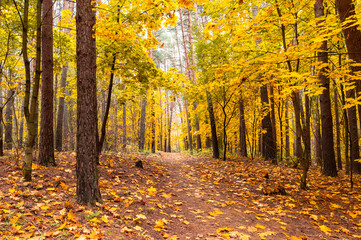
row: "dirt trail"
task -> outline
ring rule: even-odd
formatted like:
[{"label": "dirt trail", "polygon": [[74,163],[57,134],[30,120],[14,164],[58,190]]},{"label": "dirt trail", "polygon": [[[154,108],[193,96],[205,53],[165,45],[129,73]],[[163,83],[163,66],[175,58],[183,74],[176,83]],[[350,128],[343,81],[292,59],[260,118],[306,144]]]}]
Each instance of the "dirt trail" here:
[{"label": "dirt trail", "polygon": [[[199,158],[186,156],[178,153],[161,153],[161,157],[153,158],[167,169],[164,180],[157,186],[164,191],[173,193],[171,204],[179,206],[173,211],[165,212],[177,220],[168,225],[168,232],[176,235],[181,239],[225,239],[229,237],[236,239],[285,239],[288,237],[283,233],[280,222],[286,225],[295,222],[298,226],[291,232],[296,235],[305,235],[312,236],[308,239],[323,239],[320,235],[315,235],[314,230],[310,223],[303,227],[291,217],[285,217],[286,214],[277,215],[275,209],[257,201],[257,199],[249,198],[241,192],[249,190],[243,186],[241,180],[239,186],[234,186],[234,182],[226,178],[220,174],[214,174],[215,169],[209,169],[205,168],[208,163]],[[265,208],[269,210],[269,214],[264,212]],[[276,216],[278,221],[271,218]],[[242,187],[239,192],[238,187]],[[304,222],[309,222],[305,218]]]}]

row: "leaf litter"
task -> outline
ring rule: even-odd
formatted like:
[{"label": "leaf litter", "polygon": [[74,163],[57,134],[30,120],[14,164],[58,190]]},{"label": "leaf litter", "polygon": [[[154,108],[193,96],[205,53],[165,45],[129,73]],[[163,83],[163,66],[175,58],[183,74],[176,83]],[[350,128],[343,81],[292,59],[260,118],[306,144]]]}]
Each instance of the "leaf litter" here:
[{"label": "leaf litter", "polygon": [[[309,180],[309,188],[306,192],[299,189],[299,170],[282,165],[274,166],[260,159],[239,159],[224,161],[184,155],[177,153],[161,153],[150,155],[102,154],[99,167],[100,185],[103,201],[95,206],[81,206],[76,203],[76,189],[75,154],[71,152],[56,153],[58,167],[48,168],[34,164],[33,182],[27,183],[22,181],[20,169],[4,157],[0,159],[1,184],[0,189],[0,238],[5,239],[196,239],[326,239],[334,238],[347,239],[361,239],[361,213],[360,176],[355,176],[355,188],[351,191],[347,176],[341,172],[336,179],[322,176],[316,169],[310,169]],[[140,159],[143,163],[143,169],[134,166]]]}]

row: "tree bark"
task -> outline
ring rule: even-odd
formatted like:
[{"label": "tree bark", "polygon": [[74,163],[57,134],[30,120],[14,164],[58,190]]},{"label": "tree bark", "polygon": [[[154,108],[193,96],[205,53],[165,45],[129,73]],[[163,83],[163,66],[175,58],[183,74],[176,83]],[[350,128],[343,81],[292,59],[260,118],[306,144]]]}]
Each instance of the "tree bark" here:
[{"label": "tree bark", "polygon": [[314,109],[315,113],[315,160],[317,165],[319,166],[323,166],[322,161],[322,154],[321,135],[320,119],[319,106],[319,99],[318,97],[316,98],[315,111]]},{"label": "tree bark", "polygon": [[39,164],[45,166],[56,166],[54,155],[54,142],[53,119],[53,48],[53,4],[52,0],[43,0],[43,15],[42,48],[42,83],[41,106],[41,119],[40,130],[39,153]]},{"label": "tree bark", "polygon": [[76,6],[76,26],[77,30],[76,34],[77,58],[77,144],[76,148],[77,152],[77,163],[76,167],[77,179],[77,199],[80,204],[95,204],[95,202],[101,202],[101,196],[98,181],[97,161],[98,157],[97,152],[97,143],[96,139],[97,129],[97,105],[96,82],[96,50],[95,39],[93,38],[94,32],[93,28],[95,24],[95,18],[94,3],[90,0],[78,0]]},{"label": "tree bark", "polygon": [[285,105],[285,122],[286,120],[285,129],[285,156],[287,160],[290,156],[290,147],[289,130],[289,115],[288,104],[288,100],[286,100]]},{"label": "tree bark", "polygon": [[267,131],[262,135],[262,144],[263,151],[262,149],[263,157],[267,160],[271,160],[273,164],[277,164],[276,151],[276,145],[274,141],[274,136],[271,117],[271,109],[269,109],[269,101],[267,87],[268,86],[264,85],[260,87],[261,95],[261,99],[264,109],[265,107],[267,112],[266,114],[262,120],[262,130],[263,130]]},{"label": "tree bark", "polygon": [[[0,89],[0,156],[4,156],[3,147],[3,103],[2,98],[3,100],[2,95],[2,89]],[[2,79],[0,77],[0,84]]]},{"label": "tree bark", "polygon": [[335,116],[336,134],[336,144],[337,162],[337,168],[338,170],[342,170],[341,150],[340,144],[341,146],[340,137],[341,139],[340,132],[340,128],[339,111],[338,94],[336,86],[334,86],[334,108]]},{"label": "tree bark", "polygon": [[12,138],[13,132],[13,118],[14,98],[14,91],[12,90],[8,90],[7,102],[6,106],[5,117],[5,145],[5,149],[10,150],[13,148],[13,136]]},{"label": "tree bark", "polygon": [[140,126],[139,144],[139,150],[142,151],[144,150],[145,142],[145,129],[146,115],[146,111],[147,101],[146,99],[142,99],[141,108]]},{"label": "tree bark", "polygon": [[123,105],[123,127],[122,144],[122,149],[125,153],[126,150],[127,142],[127,127],[126,118],[127,120],[126,113],[126,102],[124,102]]},{"label": "tree bark", "polygon": [[[361,63],[361,31],[358,29],[360,25],[356,24],[357,20],[355,14],[355,6],[352,0],[336,0],[336,7],[338,11],[340,20],[343,24],[347,20],[351,20],[345,25],[343,29],[343,33],[345,37],[346,46],[348,51],[348,55],[350,59],[359,64]],[[348,120],[350,135],[350,157],[352,169],[357,173],[361,174],[361,163],[354,160],[359,159],[359,143],[358,134],[357,119],[356,106],[348,108]],[[347,91],[346,96],[347,98],[356,99],[356,89],[351,89]],[[354,76],[361,70],[360,66],[351,65],[351,72]],[[360,81],[355,81],[355,85],[357,86],[357,90],[360,91],[361,85]],[[359,111],[361,114],[361,106],[359,106]],[[359,96],[361,93],[357,93]]]},{"label": "tree bark", "polygon": [[239,134],[240,142],[240,152],[241,156],[246,157],[247,157],[247,151],[246,134],[245,115],[244,108],[244,104],[242,96],[241,97],[239,101],[240,122],[239,128],[240,136]]},{"label": "tree bark", "polygon": [[63,150],[63,124],[64,120],[65,100],[65,91],[67,75],[68,68],[67,66],[63,66],[62,70],[61,79],[61,88],[61,92],[59,97],[58,106],[57,122],[56,131],[56,150],[60,152]]},{"label": "tree bark", "polygon": [[[331,107],[331,102],[329,89],[330,81],[329,77],[327,75],[329,70],[328,66],[320,68],[318,76],[321,85],[324,89],[320,97],[320,101],[322,128],[322,142],[323,170],[323,175],[333,177],[337,176],[337,171],[335,157],[334,146],[333,127]],[[323,41],[317,53],[318,57],[318,61],[324,64],[328,64],[328,52],[327,41]],[[315,13],[315,17],[320,18],[324,16],[324,11],[323,0],[316,0],[314,7]],[[317,22],[318,28],[323,23],[323,19]]]},{"label": "tree bark", "polygon": [[[25,0],[24,4],[23,25],[22,48],[24,65],[25,67],[25,84],[24,109],[24,114],[26,121],[28,134],[27,137],[25,150],[25,154],[23,162],[23,173],[24,181],[31,181],[32,168],[33,158],[33,151],[37,134],[35,122],[37,111],[39,86],[41,71],[40,65],[41,61],[41,0],[37,0],[37,5],[36,24],[37,28],[36,33],[36,59],[35,68],[36,66],[35,76],[33,80],[33,84],[31,84],[30,69],[30,62],[28,56],[28,33],[29,23],[28,21],[29,1]],[[33,85],[33,90],[31,94],[31,85]]]}]

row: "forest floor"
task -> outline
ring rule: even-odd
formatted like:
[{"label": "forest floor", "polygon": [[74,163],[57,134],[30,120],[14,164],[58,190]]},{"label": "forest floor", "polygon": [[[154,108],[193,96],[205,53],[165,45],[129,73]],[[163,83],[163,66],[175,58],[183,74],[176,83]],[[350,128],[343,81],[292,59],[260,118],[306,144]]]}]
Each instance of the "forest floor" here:
[{"label": "forest floor", "polygon": [[[0,159],[0,239],[185,239],[361,239],[361,185],[360,176],[355,176],[355,187],[351,191],[348,177],[341,172],[337,178],[323,177],[316,168],[309,171],[308,191],[299,190],[300,170],[289,168],[283,165],[274,166],[260,159],[238,159],[225,161],[191,156],[178,153],[159,153],[151,155],[139,155],[103,154],[100,163],[100,188],[102,193],[103,203],[92,206],[81,206],[76,203],[76,190],[75,153],[65,152],[56,154],[58,167],[48,168],[33,164],[33,181],[27,183],[22,181],[20,168],[13,164],[14,159],[10,153]],[[136,167],[135,162],[142,160],[143,168]]]}]

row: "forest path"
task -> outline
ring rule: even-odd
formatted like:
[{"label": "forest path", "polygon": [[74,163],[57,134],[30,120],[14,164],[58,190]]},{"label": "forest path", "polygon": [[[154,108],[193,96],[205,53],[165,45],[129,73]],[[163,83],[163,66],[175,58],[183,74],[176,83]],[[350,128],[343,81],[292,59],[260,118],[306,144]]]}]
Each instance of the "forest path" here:
[{"label": "forest path", "polygon": [[[301,218],[304,225],[299,225],[299,217],[291,213],[287,214],[277,209],[277,203],[274,197],[266,197],[255,193],[255,189],[249,186],[246,180],[241,178],[249,175],[245,173],[239,174],[229,162],[211,159],[205,159],[189,156],[179,153],[160,153],[159,157],[151,159],[162,165],[164,170],[164,176],[157,185],[158,190],[172,195],[167,204],[174,207],[164,209],[164,213],[171,217],[167,227],[167,233],[177,236],[181,239],[226,239],[230,238],[239,239],[285,239],[289,236],[307,236],[311,239],[327,239],[326,235],[315,229],[311,222],[305,217]],[[255,178],[251,174],[249,178]]]}]

